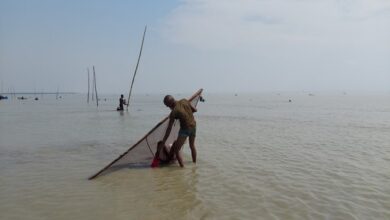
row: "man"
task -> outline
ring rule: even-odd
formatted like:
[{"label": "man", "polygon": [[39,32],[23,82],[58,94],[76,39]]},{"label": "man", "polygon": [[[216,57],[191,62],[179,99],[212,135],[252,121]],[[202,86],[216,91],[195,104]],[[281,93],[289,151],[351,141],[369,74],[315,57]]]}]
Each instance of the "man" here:
[{"label": "man", "polygon": [[119,108],[118,106],[117,111],[123,111],[124,109],[123,105],[126,105],[126,99],[125,101],[124,97],[122,93],[121,96],[119,100]]},{"label": "man", "polygon": [[184,167],[182,156],[180,155],[180,151],[188,136],[189,142],[193,163],[196,163],[196,158],[197,154],[195,146],[196,128],[196,122],[194,118],[193,113],[197,111],[191,104],[188,100],[184,99],[177,101],[170,95],[166,95],[163,100],[164,104],[172,110],[169,117],[169,123],[162,142],[165,143],[169,136],[175,119],[178,119],[180,123],[180,128],[177,139],[170,152],[170,159],[175,155],[181,167]]}]

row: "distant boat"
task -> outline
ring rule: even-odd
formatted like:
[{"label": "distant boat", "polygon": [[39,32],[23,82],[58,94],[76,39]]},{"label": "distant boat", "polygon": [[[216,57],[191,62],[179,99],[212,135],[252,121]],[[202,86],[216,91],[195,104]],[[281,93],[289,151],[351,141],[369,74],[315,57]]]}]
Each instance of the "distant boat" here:
[{"label": "distant boat", "polygon": [[21,97],[17,97],[17,99],[22,100],[28,99],[26,97],[22,96]]},{"label": "distant boat", "polygon": [[35,99],[35,100],[39,100],[37,96]]},{"label": "distant boat", "polygon": [[0,95],[0,100],[5,99],[9,99],[7,98],[9,97],[5,96]]}]

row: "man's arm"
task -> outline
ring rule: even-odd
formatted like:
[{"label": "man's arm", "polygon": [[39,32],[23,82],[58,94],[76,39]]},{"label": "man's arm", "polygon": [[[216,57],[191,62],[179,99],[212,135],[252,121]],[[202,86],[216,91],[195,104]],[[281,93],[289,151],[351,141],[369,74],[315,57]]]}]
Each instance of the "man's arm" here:
[{"label": "man's arm", "polygon": [[162,141],[165,145],[165,143],[169,136],[171,132],[172,127],[174,122],[174,118],[170,117],[169,118],[169,123],[167,128],[163,139]]},{"label": "man's arm", "polygon": [[187,101],[190,106],[193,113],[198,111],[197,110],[193,105],[192,105],[190,101],[187,100]]},{"label": "man's arm", "polygon": [[197,110],[197,109],[191,105],[190,105],[193,113],[198,111]]}]

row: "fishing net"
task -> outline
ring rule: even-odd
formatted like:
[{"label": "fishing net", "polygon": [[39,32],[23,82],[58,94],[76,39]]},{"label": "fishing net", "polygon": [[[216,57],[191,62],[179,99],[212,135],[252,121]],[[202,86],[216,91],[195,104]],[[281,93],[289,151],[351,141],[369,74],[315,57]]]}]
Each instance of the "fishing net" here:
[{"label": "fishing net", "polygon": [[[145,167],[149,166],[153,160],[155,153],[157,149],[158,142],[162,140],[165,134],[169,121],[168,115],[161,121],[142,138],[125,152],[116,159],[101,170],[89,178],[90,180],[102,175],[109,173],[122,168],[129,167]],[[166,142],[169,147],[177,138],[180,128],[180,124],[178,120],[175,120],[170,134]],[[191,102],[192,106],[196,107],[199,100],[202,100],[201,94],[203,89],[201,89],[188,99]]]}]

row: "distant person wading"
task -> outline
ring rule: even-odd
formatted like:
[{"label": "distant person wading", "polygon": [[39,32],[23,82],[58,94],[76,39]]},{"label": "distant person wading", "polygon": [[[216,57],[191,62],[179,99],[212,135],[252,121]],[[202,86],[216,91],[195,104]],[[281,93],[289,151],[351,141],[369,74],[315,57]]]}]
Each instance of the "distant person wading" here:
[{"label": "distant person wading", "polygon": [[124,109],[124,107],[122,106],[126,105],[126,99],[125,101],[124,97],[122,93],[119,100],[119,107],[117,107],[117,111],[123,111]]}]

